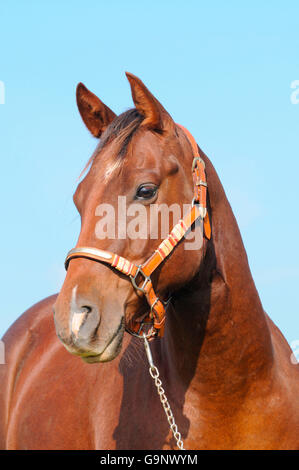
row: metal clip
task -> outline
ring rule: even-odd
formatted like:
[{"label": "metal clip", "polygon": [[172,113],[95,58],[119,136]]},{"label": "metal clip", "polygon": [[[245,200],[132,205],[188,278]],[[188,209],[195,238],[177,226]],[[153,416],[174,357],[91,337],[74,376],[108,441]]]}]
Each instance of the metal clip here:
[{"label": "metal clip", "polygon": [[154,366],[153,360],[149,344],[146,336],[144,332],[143,337],[144,341],[144,345],[147,357],[150,367],[151,368],[155,367]]}]

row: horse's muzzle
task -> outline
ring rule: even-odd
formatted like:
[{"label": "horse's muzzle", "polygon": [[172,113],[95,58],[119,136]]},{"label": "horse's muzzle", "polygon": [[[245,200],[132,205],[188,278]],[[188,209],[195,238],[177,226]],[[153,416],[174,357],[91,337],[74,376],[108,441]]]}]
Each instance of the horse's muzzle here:
[{"label": "horse's muzzle", "polygon": [[[75,354],[83,355],[92,350],[97,339],[97,332],[100,325],[101,319],[97,306],[85,305],[79,308],[77,307],[70,312],[69,328],[65,329],[60,327],[57,321],[55,320],[56,331],[59,338],[67,348],[69,350]],[[54,313],[54,320],[55,318],[55,311]]]}]

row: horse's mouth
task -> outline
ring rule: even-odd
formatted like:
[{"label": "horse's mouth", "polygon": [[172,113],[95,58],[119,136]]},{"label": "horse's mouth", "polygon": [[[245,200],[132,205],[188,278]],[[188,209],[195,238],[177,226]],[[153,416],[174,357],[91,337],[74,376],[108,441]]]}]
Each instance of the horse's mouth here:
[{"label": "horse's mouth", "polygon": [[117,329],[101,353],[97,354],[90,354],[81,356],[84,362],[89,363],[107,362],[113,360],[119,353],[121,349],[123,337],[125,329],[124,323],[124,319],[123,317]]},{"label": "horse's mouth", "polygon": [[[129,332],[131,331],[131,325],[132,321],[141,324],[143,320],[148,314],[148,305],[146,302],[141,304],[136,308],[136,303],[133,302],[125,306],[125,310],[118,326],[115,331],[104,345],[99,350],[99,345],[96,344],[100,341],[95,337],[91,338],[90,345],[86,350],[80,348],[76,349],[72,343],[66,343],[66,341],[62,341],[65,348],[72,354],[82,359],[86,363],[90,364],[94,363],[109,362],[116,358],[121,350],[125,329]],[[128,316],[130,320],[125,320]]]},{"label": "horse's mouth", "polygon": [[[93,363],[106,362],[113,360],[119,353],[121,349],[123,337],[125,329],[125,320],[123,316],[119,325],[119,326],[102,352],[98,354],[91,353],[87,355],[81,355],[82,360],[89,364]],[[148,306],[146,303],[134,314],[134,321],[138,323],[142,323],[142,321],[148,314]]]}]

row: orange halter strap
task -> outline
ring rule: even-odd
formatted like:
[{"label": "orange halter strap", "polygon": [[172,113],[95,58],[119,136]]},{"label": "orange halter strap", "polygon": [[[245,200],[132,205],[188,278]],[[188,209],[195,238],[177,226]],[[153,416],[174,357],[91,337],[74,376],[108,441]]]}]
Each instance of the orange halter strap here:
[{"label": "orange halter strap", "polygon": [[151,275],[157,268],[173,250],[199,217],[203,218],[204,234],[208,240],[211,236],[211,228],[206,204],[207,196],[207,185],[204,161],[201,158],[198,151],[198,147],[195,140],[188,130],[179,125],[187,136],[192,147],[194,157],[192,167],[192,171],[194,186],[194,196],[192,202],[192,207],[188,214],[175,225],[167,237],[161,243],[152,255],[141,265],[137,265],[118,255],[108,251],[90,247],[76,247],[68,252],[65,262],[65,268],[68,269],[69,262],[73,259],[78,258],[85,258],[107,264],[124,274],[129,276],[134,288],[145,296],[150,307],[149,312],[142,322],[132,321],[126,329],[130,334],[143,338],[144,333],[143,331],[144,325],[149,325],[150,329],[146,335],[149,339],[156,336],[162,337],[164,333],[167,303],[158,298],[152,284]]}]

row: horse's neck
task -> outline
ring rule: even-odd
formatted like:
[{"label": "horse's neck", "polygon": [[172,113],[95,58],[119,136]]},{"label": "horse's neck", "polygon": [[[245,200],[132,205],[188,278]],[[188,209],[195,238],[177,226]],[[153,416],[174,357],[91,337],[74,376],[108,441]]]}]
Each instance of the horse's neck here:
[{"label": "horse's neck", "polygon": [[174,302],[174,310],[168,319],[168,333],[164,353],[171,368],[175,369],[180,380],[187,383],[195,379],[195,385],[202,393],[217,394],[221,391],[225,394],[232,393],[236,390],[241,394],[259,376],[271,368],[272,360],[272,349],[270,336],[265,315],[249,269],[247,257],[237,224],[216,172],[209,161],[207,161],[207,172],[211,210],[213,239],[208,244],[206,255],[197,279],[189,286],[177,295]]}]

